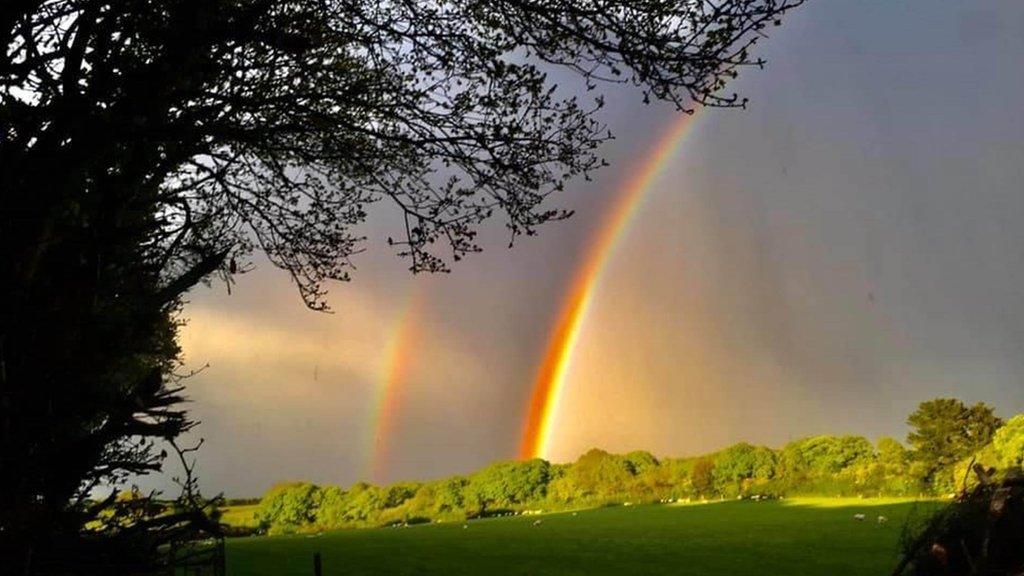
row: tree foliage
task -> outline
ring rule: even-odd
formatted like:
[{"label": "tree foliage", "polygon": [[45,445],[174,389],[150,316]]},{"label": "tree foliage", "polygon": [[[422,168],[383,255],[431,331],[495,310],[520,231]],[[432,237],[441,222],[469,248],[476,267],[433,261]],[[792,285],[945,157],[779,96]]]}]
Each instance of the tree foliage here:
[{"label": "tree foliage", "polygon": [[541,459],[532,459],[524,462],[501,462],[493,464],[471,476],[467,485],[463,491],[463,500],[472,504],[476,514],[482,514],[492,510],[513,508],[529,502],[541,501],[546,494],[546,490],[550,477],[550,463]]},{"label": "tree foliage", "polygon": [[915,412],[908,417],[907,422],[912,428],[906,439],[913,449],[915,458],[924,466],[926,479],[931,480],[941,470],[948,470],[959,461],[982,448],[991,441],[994,433],[1002,424],[1002,420],[995,415],[993,409],[981,402],[969,407],[958,399],[938,398],[921,403]]},{"label": "tree foliage", "polygon": [[698,459],[694,464],[691,473],[692,488],[696,495],[701,497],[708,496],[714,493],[714,483],[715,477],[714,473],[715,465],[713,458],[704,457]]},{"label": "tree foliage", "polygon": [[794,442],[787,446],[789,450],[789,464],[797,469],[804,469],[812,473],[834,474],[871,457],[875,450],[867,439],[859,436],[825,436],[808,438]]},{"label": "tree foliage", "polygon": [[1000,465],[1007,468],[1014,467],[1021,467],[1024,462],[1024,414],[1019,414],[1006,421],[1004,425],[995,432],[992,439],[992,446]]},{"label": "tree foliage", "polygon": [[745,481],[750,480],[769,480],[775,476],[777,457],[775,452],[769,448],[761,446],[756,446],[746,443],[740,443],[729,447],[717,454],[714,460],[714,467],[713,474],[715,487],[720,493],[742,493]]},{"label": "tree foliage", "polygon": [[272,525],[281,529],[296,528],[310,523],[316,520],[316,511],[321,505],[321,490],[313,484],[306,482],[290,482],[275,485],[264,495],[256,512],[256,519],[261,525],[268,527]]},{"label": "tree foliage", "polygon": [[612,454],[600,449],[591,449],[565,470],[564,474],[555,482],[551,489],[556,498],[569,502],[600,502],[608,500],[620,499],[628,493],[635,478],[633,465],[624,457]]}]

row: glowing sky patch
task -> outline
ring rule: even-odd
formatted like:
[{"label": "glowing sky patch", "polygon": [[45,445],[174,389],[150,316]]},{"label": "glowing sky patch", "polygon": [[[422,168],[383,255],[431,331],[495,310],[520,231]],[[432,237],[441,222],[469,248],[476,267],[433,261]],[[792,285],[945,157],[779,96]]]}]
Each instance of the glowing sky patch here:
[{"label": "glowing sky patch", "polygon": [[553,325],[543,359],[537,371],[523,429],[519,452],[520,458],[545,458],[549,456],[555,420],[565,386],[567,373],[580,332],[601,276],[614,249],[624,235],[646,194],[683,142],[695,119],[696,114],[680,116],[652,150],[651,155],[636,171],[619,192],[603,223],[590,243],[590,248],[573,276],[562,307]]}]

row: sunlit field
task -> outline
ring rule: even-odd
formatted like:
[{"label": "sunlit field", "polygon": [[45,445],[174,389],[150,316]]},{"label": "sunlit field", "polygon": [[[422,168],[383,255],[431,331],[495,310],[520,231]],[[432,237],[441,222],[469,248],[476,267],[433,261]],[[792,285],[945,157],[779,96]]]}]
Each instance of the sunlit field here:
[{"label": "sunlit field", "polygon": [[[889,499],[794,499],[768,502],[731,501],[707,504],[622,506],[572,512],[391,528],[335,531],[318,535],[237,538],[228,541],[227,563],[229,575],[312,575],[314,554],[321,552],[324,575],[576,575],[627,574],[724,576],[751,575],[876,575],[890,573],[896,561],[900,534],[906,522],[938,507],[939,503]],[[867,516],[863,522],[854,520],[855,513]],[[879,515],[888,518],[886,523],[878,523]]]},{"label": "sunlit field", "polygon": [[234,505],[224,507],[221,511],[220,521],[230,526],[248,528],[257,526],[258,523],[255,517],[255,513],[260,506],[257,504],[245,504],[243,505]]}]

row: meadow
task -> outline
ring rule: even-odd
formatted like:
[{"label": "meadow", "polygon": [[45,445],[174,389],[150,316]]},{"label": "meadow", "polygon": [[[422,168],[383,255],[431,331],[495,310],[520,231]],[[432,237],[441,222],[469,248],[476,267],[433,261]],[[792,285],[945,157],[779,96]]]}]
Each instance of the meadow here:
[{"label": "meadow", "polygon": [[[620,574],[727,576],[751,575],[850,576],[888,574],[897,560],[900,535],[908,519],[921,518],[940,505],[934,501],[915,502],[905,499],[798,498],[760,502],[730,501],[702,504],[674,504],[621,506],[529,516],[505,517],[415,526],[333,531],[315,535],[233,538],[227,542],[228,575],[303,576],[313,574],[313,553],[321,553],[324,574],[377,576],[404,575],[588,576]],[[853,514],[866,514],[866,522],[854,521]],[[886,516],[888,521],[879,525],[877,516]]]},{"label": "meadow", "polygon": [[259,525],[255,515],[259,507],[259,504],[243,504],[227,506],[221,509],[221,517],[218,519],[223,523],[233,527],[244,528],[255,528]]}]

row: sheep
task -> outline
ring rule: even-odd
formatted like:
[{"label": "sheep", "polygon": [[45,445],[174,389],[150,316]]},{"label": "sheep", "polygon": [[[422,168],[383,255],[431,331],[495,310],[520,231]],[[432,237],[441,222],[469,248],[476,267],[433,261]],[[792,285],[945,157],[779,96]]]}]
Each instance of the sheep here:
[{"label": "sheep", "polygon": [[861,522],[865,521],[866,517],[866,515],[862,513],[859,513],[854,515],[854,517],[853,517],[855,521]]},{"label": "sheep", "polygon": [[883,515],[879,515],[877,518],[877,523],[879,524],[883,524],[887,523],[888,519],[887,517]]},{"label": "sheep", "polygon": [[541,525],[543,521],[540,519],[536,519],[532,524],[533,526],[537,526]]}]

